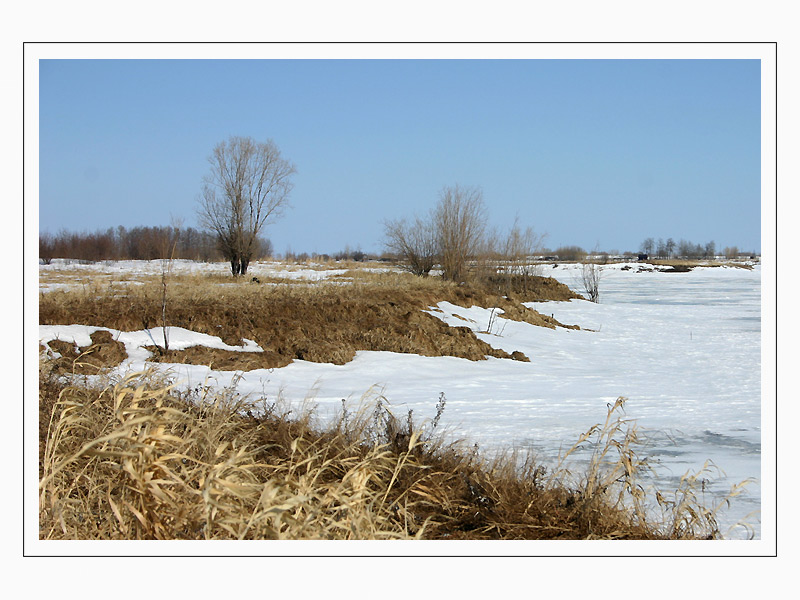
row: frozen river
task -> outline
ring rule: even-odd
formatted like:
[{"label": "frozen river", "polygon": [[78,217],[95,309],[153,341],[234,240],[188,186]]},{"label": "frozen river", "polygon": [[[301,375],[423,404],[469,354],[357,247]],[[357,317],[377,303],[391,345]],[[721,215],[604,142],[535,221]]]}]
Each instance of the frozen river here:
[{"label": "frozen river", "polygon": [[[760,536],[761,422],[761,267],[750,270],[730,268],[700,268],[688,273],[636,272],[636,265],[632,270],[608,269],[602,273],[600,304],[563,303],[536,306],[543,312],[550,312],[563,322],[574,322],[595,330],[589,343],[573,341],[580,336],[570,336],[570,344],[556,344],[565,355],[561,368],[579,370],[585,361],[596,365],[585,370],[590,376],[588,385],[599,394],[617,393],[629,397],[628,414],[637,418],[640,427],[649,432],[655,446],[648,453],[660,459],[659,486],[666,489],[688,469],[696,470],[709,458],[725,473],[712,482],[709,494],[725,494],[733,484],[752,477],[754,481],[743,495],[735,498],[720,519],[721,530],[732,538],[748,535],[743,528],[726,531],[741,518],[753,525],[756,537]],[[575,270],[554,268],[553,276],[575,287]],[[573,383],[580,388],[580,375],[575,373]]]},{"label": "frozen river", "polygon": [[[322,419],[340,409],[344,398],[353,407],[380,392],[400,417],[413,408],[415,421],[433,418],[440,392],[448,400],[441,422],[454,436],[479,444],[482,449],[529,448],[544,461],[552,461],[593,425],[604,421],[608,404],[620,396],[627,397],[626,416],[635,419],[648,441],[641,453],[652,458],[658,476],[652,482],[665,491],[674,490],[686,471],[697,471],[710,459],[722,472],[709,473],[705,505],[713,504],[741,480],[755,480],[717,519],[726,538],[748,537],[748,530],[734,525],[744,518],[760,537],[761,471],[761,269],[699,268],[687,273],[640,272],[635,262],[626,270],[620,264],[603,268],[599,304],[582,301],[539,303],[532,306],[566,324],[579,324],[583,330],[549,329],[497,318],[490,334],[478,333],[482,340],[507,351],[520,350],[530,358],[530,363],[497,359],[476,362],[450,357],[429,357],[381,352],[359,352],[351,363],[342,366],[297,361],[281,369],[245,372],[237,385],[240,392],[282,397],[291,403],[314,399]],[[453,325],[469,326],[477,332],[486,331],[492,312],[476,307],[469,309],[442,303],[431,313]],[[210,377],[220,385],[229,385],[234,374],[191,365],[171,365],[176,379],[182,385],[198,385]],[[577,289],[579,268],[573,264],[545,269],[545,273]],[[142,359],[139,352],[126,367],[135,369]]]}]

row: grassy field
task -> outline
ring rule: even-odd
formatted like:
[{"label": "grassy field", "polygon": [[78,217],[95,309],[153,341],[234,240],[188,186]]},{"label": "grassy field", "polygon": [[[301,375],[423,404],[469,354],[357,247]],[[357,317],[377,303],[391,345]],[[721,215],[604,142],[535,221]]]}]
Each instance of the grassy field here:
[{"label": "grassy field", "polygon": [[[470,329],[450,327],[424,310],[443,300],[462,306],[499,307],[505,311],[503,317],[548,327],[564,326],[553,319],[523,306],[522,301],[579,298],[563,284],[546,277],[510,278],[459,286],[434,277],[422,278],[397,272],[380,273],[352,270],[319,283],[262,277],[255,283],[249,278],[195,275],[171,275],[166,292],[157,276],[144,277],[132,285],[101,278],[39,295],[39,320],[42,325],[79,323],[129,331],[163,326],[176,326],[220,337],[224,342],[238,346],[243,338],[254,340],[265,352],[256,354],[198,348],[178,352],[163,348],[156,352],[158,360],[211,365],[218,369],[272,368],[285,366],[295,359],[340,364],[350,361],[358,350],[389,351],[432,356],[448,355],[477,361],[489,356],[527,360],[522,356],[512,356],[479,340]],[[110,340],[97,340],[101,348],[114,343]]]},{"label": "grassy field", "polygon": [[[658,516],[645,506],[639,477],[645,466],[636,454],[636,429],[622,415],[623,398],[609,409],[608,420],[587,432],[575,445],[592,445],[595,455],[584,474],[570,473],[564,465],[547,470],[528,456],[483,457],[470,443],[445,443],[436,428],[437,418],[423,425],[389,413],[380,399],[356,415],[343,409],[337,421],[323,428],[314,424],[313,413],[296,414],[275,399],[241,398],[233,390],[199,389],[183,393],[169,388],[155,371],[115,380],[104,373],[125,358],[125,349],[105,332],[97,332],[90,347],[77,349],[61,341],[49,344],[60,356],[40,355],[40,538],[47,539],[707,539],[719,536],[713,512],[698,503],[694,479],[685,479],[680,489],[658,494]],[[244,337],[256,341],[265,353],[240,353],[206,349],[179,351],[153,347],[154,361],[191,362],[238,370],[283,366],[295,359],[342,364],[360,350],[387,350],[433,356],[450,355],[479,361],[488,355],[522,361],[528,357],[492,349],[467,328],[450,327],[423,311],[443,300],[463,306],[501,307],[505,317],[551,328],[567,326],[523,306],[520,302],[577,297],[564,285],[543,277],[492,277],[461,285],[394,272],[378,273],[352,269],[316,283],[258,277],[261,282],[211,275],[142,276],[131,282],[77,273],[68,276],[86,279],[71,287],[39,295],[40,324],[83,324],[129,330],[168,325],[220,336],[226,343],[239,344]],[[70,376],[78,373],[101,374],[103,385],[87,387]],[[447,409],[442,396],[436,415]]]}]

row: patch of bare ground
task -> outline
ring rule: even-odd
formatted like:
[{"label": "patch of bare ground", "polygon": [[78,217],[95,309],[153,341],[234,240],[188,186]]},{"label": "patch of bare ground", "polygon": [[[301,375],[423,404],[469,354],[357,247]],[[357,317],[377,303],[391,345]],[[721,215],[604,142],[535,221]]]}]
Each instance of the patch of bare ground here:
[{"label": "patch of bare ground", "polygon": [[[85,375],[93,375],[108,367],[115,367],[128,357],[123,343],[114,340],[110,332],[101,330],[91,334],[92,345],[84,347],[79,347],[72,343],[59,340],[50,341],[48,345],[51,350],[59,354],[51,363],[51,368],[57,372],[67,372]],[[45,350],[42,346],[39,350]]]},{"label": "patch of bare ground", "polygon": [[[154,352],[153,360],[212,365],[217,369],[244,370],[281,367],[296,359],[339,364],[350,361],[358,350],[387,351],[433,356],[451,356],[481,361],[487,356],[528,361],[521,352],[511,354],[490,347],[466,327],[451,327],[424,311],[444,300],[462,306],[498,307],[504,311],[503,317],[550,328],[569,327],[520,304],[524,301],[577,298],[566,286],[548,278],[528,278],[524,283],[507,278],[501,291],[497,282],[455,285],[436,278],[421,278],[399,273],[375,273],[355,270],[321,283],[267,285],[252,282],[250,278],[177,277],[170,281],[167,295],[166,324],[221,337],[224,342],[238,346],[247,337],[266,350],[262,353],[231,352],[198,347],[179,351]],[[162,326],[161,288],[157,281],[129,287],[123,295],[116,289],[99,286],[93,291],[56,291],[40,295],[40,324],[87,324],[129,331]]]}]

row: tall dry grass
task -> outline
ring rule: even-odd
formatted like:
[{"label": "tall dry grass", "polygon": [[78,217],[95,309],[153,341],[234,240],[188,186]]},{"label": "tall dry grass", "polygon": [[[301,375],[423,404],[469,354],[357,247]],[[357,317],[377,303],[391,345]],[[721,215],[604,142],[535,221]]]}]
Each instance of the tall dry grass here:
[{"label": "tall dry grass", "polygon": [[395,456],[379,445],[365,449],[346,442],[341,434],[311,435],[306,418],[292,422],[265,411],[254,417],[255,406],[230,394],[205,391],[196,404],[169,394],[168,388],[151,386],[134,375],[100,391],[68,386],[60,392],[44,447],[40,488],[40,532],[43,539],[351,539],[409,538],[424,531],[422,527],[405,521],[401,505],[393,501],[391,480],[406,464],[403,453]]},{"label": "tall dry grass", "polygon": [[[649,528],[655,524],[661,536],[667,539],[713,539],[722,537],[716,519],[731,500],[742,493],[751,480],[735,484],[724,498],[708,507],[703,491],[712,478],[713,465],[709,461],[697,472],[688,472],[681,477],[678,487],[673,490],[661,490],[645,484],[645,474],[653,472],[648,458],[640,453],[645,445],[635,420],[625,415],[624,408],[627,398],[621,397],[609,405],[605,423],[595,425],[581,435],[572,447],[563,454],[555,471],[557,480],[570,481],[578,490],[586,516],[591,519],[593,514],[604,514],[609,501],[626,511],[636,525]],[[591,450],[588,461],[578,462],[583,466],[577,477],[564,465],[587,445]],[[743,527],[752,533],[752,528],[746,523],[739,523]]]},{"label": "tall dry grass", "polygon": [[574,473],[562,465],[549,473],[532,458],[509,453],[488,460],[468,444],[446,443],[435,427],[447,401],[441,396],[432,420],[415,424],[411,414],[395,415],[385,398],[378,396],[356,413],[343,409],[337,421],[326,427],[315,426],[312,412],[291,413],[276,401],[242,399],[235,391],[204,388],[178,394],[151,374],[133,375],[96,389],[66,384],[42,369],[40,377],[40,538],[46,539],[705,539],[719,536],[712,512],[698,504],[694,481],[688,478],[671,505],[665,501],[663,519],[653,519],[636,475],[643,465],[634,452],[635,436],[618,414],[621,403],[610,408],[607,421],[583,435],[578,444],[594,443],[595,455],[577,485],[571,482]]}]

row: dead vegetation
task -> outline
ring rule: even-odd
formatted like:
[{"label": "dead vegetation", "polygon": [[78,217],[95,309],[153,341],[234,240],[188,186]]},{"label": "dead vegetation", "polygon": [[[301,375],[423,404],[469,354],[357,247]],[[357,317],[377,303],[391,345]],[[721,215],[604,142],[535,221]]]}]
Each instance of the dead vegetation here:
[{"label": "dead vegetation", "polygon": [[649,259],[644,262],[660,267],[666,267],[670,269],[666,272],[687,272],[696,267],[723,267],[740,268],[748,270],[753,270],[753,264],[728,260],[692,259]]},{"label": "dead vegetation", "polygon": [[119,283],[93,284],[74,290],[58,290],[39,295],[40,325],[83,323],[127,331],[160,327],[165,316],[166,324],[220,337],[226,344],[239,345],[245,337],[262,346],[264,353],[243,353],[203,348],[176,351],[153,348],[154,360],[211,365],[217,369],[245,370],[283,367],[295,359],[343,364],[351,360],[359,350],[388,351],[433,356],[452,356],[481,361],[487,356],[527,360],[521,353],[509,354],[483,343],[468,327],[451,327],[424,311],[444,300],[467,308],[473,305],[503,309],[503,317],[551,328],[564,325],[521,304],[525,301],[578,297],[565,286],[549,278],[526,278],[524,287],[511,278],[479,284],[459,285],[432,278],[421,278],[402,273],[375,273],[354,270],[318,283],[229,281],[220,286],[219,276],[173,276],[169,284],[169,304],[162,314],[161,291],[158,279],[122,288]]},{"label": "dead vegetation", "polygon": [[447,400],[441,395],[434,418],[421,427],[408,416],[398,418],[388,410],[385,398],[379,397],[355,415],[343,409],[338,420],[324,430],[314,426],[311,413],[292,416],[275,401],[242,399],[232,390],[198,389],[186,394],[170,390],[151,375],[134,375],[99,388],[69,386],[52,376],[46,365],[40,365],[40,451],[39,514],[41,539],[463,539],[706,539],[718,536],[713,512],[699,506],[691,492],[692,482],[661,505],[664,518],[653,520],[645,508],[637,473],[642,465],[635,452],[633,429],[618,417],[622,399],[610,409],[607,422],[590,430],[578,443],[595,445],[594,457],[577,485],[563,466],[551,471],[513,454],[488,461],[467,445],[443,443],[435,428]]}]

